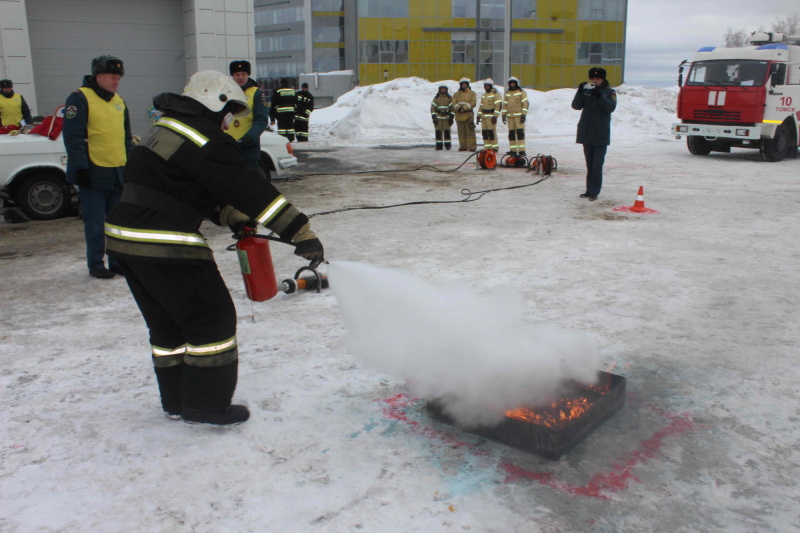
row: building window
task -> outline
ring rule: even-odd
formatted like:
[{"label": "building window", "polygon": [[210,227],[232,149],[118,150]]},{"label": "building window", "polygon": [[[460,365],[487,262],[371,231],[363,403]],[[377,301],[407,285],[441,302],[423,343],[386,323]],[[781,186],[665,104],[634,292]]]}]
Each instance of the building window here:
[{"label": "building window", "polygon": [[512,20],[523,19],[536,19],[537,0],[512,0]]},{"label": "building window", "polygon": [[625,17],[625,7],[624,0],[580,0],[578,10],[578,19],[583,20],[612,21],[622,21]]},{"label": "building window", "polygon": [[408,41],[360,41],[360,58],[362,63],[408,63]]},{"label": "building window", "polygon": [[344,10],[343,4],[343,0],[312,0],[312,11],[335,12]]},{"label": "building window", "polygon": [[586,64],[595,65],[611,63],[620,63],[622,60],[622,44],[618,43],[579,43],[577,50],[576,64]]},{"label": "building window", "polygon": [[304,65],[303,63],[295,63],[285,62],[284,61],[273,63],[257,63],[257,76],[259,79],[266,78],[289,78],[296,77],[303,71]]},{"label": "building window", "polygon": [[479,22],[481,27],[504,27],[505,17],[505,0],[481,0],[479,10],[480,8],[480,13]]},{"label": "building window", "polygon": [[343,55],[344,49],[340,48],[315,48],[312,62],[313,70],[316,72],[326,72],[342,70],[344,69],[344,60]]},{"label": "building window", "polygon": [[301,34],[295,34],[293,35],[287,35],[264,37],[260,37],[256,39],[256,52],[270,52],[290,50],[300,50],[304,49],[304,36]]},{"label": "building window", "polygon": [[358,16],[361,17],[409,17],[409,0],[358,0]]},{"label": "building window", "polygon": [[303,21],[303,11],[301,7],[295,8],[268,8],[264,10],[255,9],[254,18],[255,27]]},{"label": "building window", "polygon": [[452,0],[452,16],[455,18],[475,18],[477,14],[476,0]]},{"label": "building window", "polygon": [[534,63],[535,53],[535,42],[521,41],[513,41],[511,44],[511,65],[528,65]]},{"label": "building window", "polygon": [[344,40],[344,35],[343,28],[339,26],[330,26],[326,27],[312,27],[312,38],[314,43],[342,43]]},{"label": "building window", "polygon": [[477,59],[476,50],[476,35],[472,32],[451,32],[452,63],[467,64],[475,64]]}]

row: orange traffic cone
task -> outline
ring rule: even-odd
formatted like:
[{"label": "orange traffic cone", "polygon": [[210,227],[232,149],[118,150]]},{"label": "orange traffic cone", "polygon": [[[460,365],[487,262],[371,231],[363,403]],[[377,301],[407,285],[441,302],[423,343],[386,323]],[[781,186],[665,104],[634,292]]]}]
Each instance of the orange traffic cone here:
[{"label": "orange traffic cone", "polygon": [[654,214],[658,213],[656,210],[645,207],[643,195],[643,186],[640,186],[638,192],[636,200],[633,206],[620,206],[613,209],[614,211],[623,212],[633,212],[643,214]]},{"label": "orange traffic cone", "polygon": [[638,212],[646,212],[647,210],[644,203],[643,192],[643,186],[640,186],[638,192],[636,200],[634,204],[630,209],[631,211]]}]

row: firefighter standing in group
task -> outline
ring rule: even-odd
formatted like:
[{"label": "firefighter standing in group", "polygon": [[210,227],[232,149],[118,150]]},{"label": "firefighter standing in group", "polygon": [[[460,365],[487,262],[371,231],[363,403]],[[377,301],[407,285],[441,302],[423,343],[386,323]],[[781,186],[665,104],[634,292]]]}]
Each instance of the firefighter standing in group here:
[{"label": "firefighter standing in group", "polygon": [[482,135],[484,143],[484,149],[490,149],[498,153],[499,146],[496,128],[498,117],[500,116],[503,106],[503,99],[495,87],[491,78],[484,81],[484,93],[481,98],[481,103],[477,114],[476,125],[480,124],[482,128]]},{"label": "firefighter standing in group", "polygon": [[128,110],[124,101],[116,91],[125,72],[123,62],[115,57],[104,55],[93,59],[91,65],[91,75],[84,76],[83,85],[68,96],[65,105],[62,137],[67,155],[67,182],[78,186],[81,211],[85,233],[87,264],[90,276],[108,280],[121,272],[114,256],[108,256],[108,269],[104,264],[106,241],[104,233],[104,223],[106,216],[118,202],[122,193],[127,156],[133,148],[133,143]]},{"label": "firefighter standing in group", "polygon": [[265,94],[258,88],[258,84],[250,78],[251,66],[248,61],[238,60],[230,63],[229,68],[230,75],[242,89],[247,99],[251,112],[246,116],[234,119],[227,132],[236,139],[246,162],[254,171],[262,171],[259,166],[261,154],[260,143],[260,136],[265,131],[269,118],[269,106]]},{"label": "firefighter standing in group", "polygon": [[307,142],[309,129],[310,116],[314,109],[314,97],[308,90],[308,83],[301,84],[301,90],[296,92],[296,104],[294,124],[295,132],[298,142]]},{"label": "firefighter standing in group", "polygon": [[503,122],[508,124],[508,135],[510,147],[508,154],[526,156],[525,137],[525,124],[528,111],[528,100],[527,93],[520,87],[518,78],[511,76],[508,81],[508,87],[505,94],[503,106]]},{"label": "firefighter standing in group", "polygon": [[440,150],[444,149],[451,150],[451,128],[454,122],[454,118],[452,108],[452,96],[449,94],[447,85],[440,85],[430,107],[433,122],[435,130],[435,149]]},{"label": "firefighter standing in group", "polygon": [[131,154],[127,166],[125,190],[120,202],[107,218],[106,231],[109,252],[117,257],[149,330],[153,362],[163,409],[171,419],[181,418],[190,423],[229,425],[247,421],[250,412],[244,405],[231,405],[238,374],[237,322],[236,309],[209,246],[198,228],[205,217],[220,225],[228,225],[238,237],[254,232],[257,223],[267,227],[283,240],[296,246],[294,253],[311,261],[312,269],[324,259],[322,245],[309,226],[308,217],[296,209],[279,191],[249,168],[233,138],[222,130],[233,120],[250,113],[245,94],[232,78],[219,72],[207,70],[195,73],[189,80],[182,94],[163,93],[154,98],[155,108],[163,114]]},{"label": "firefighter standing in group", "polygon": [[288,79],[282,78],[280,81],[280,87],[274,90],[271,98],[270,117],[273,126],[277,121],[277,133],[285,137],[290,141],[294,141],[295,137],[295,131],[294,126],[296,103],[296,97],[295,90],[289,87]]},{"label": "firefighter standing in group", "polygon": [[476,151],[477,146],[476,139],[474,117],[474,109],[477,103],[477,95],[470,87],[470,82],[468,78],[462,78],[459,82],[459,89],[453,97],[453,108],[458,131],[459,145],[459,151]]},{"label": "firefighter standing in group", "polygon": [[24,98],[21,94],[16,94],[13,89],[13,82],[9,79],[0,80],[0,127],[6,128],[10,126],[20,127],[32,124],[32,119],[30,110]]}]

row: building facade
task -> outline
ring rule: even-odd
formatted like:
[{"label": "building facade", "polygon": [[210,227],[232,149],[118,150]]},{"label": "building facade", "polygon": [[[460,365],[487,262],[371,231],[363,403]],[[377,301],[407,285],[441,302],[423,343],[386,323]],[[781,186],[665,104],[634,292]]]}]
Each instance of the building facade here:
[{"label": "building facade", "polygon": [[433,81],[466,77],[475,80],[490,78],[504,83],[509,76],[516,76],[524,86],[542,90],[570,87],[584,80],[589,66],[601,66],[607,70],[610,83],[615,86],[623,82],[627,7],[626,0],[284,0],[254,0],[258,76],[265,85],[280,77],[295,79],[302,73],[354,70],[359,85],[369,85],[400,77],[418,76]]},{"label": "building facade", "polygon": [[238,59],[255,60],[253,0],[69,0],[0,0],[0,78],[12,78],[15,91],[24,96],[34,115],[51,115],[82,82],[83,76],[90,73],[91,58],[106,54],[114,55],[123,60],[126,74],[119,89],[129,109],[134,134],[143,134],[152,123],[148,114],[154,96],[162,92],[181,92],[189,76],[198,70],[211,69],[227,73],[229,61]]}]

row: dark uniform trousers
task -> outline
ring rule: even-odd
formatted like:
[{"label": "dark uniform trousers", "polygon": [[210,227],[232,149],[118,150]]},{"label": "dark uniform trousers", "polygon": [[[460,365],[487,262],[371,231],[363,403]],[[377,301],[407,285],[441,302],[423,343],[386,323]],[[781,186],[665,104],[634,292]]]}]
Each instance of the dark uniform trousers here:
[{"label": "dark uniform trousers", "polygon": [[278,112],[276,121],[279,134],[285,137],[290,141],[295,141],[295,117],[294,110],[284,112]]},{"label": "dark uniform trousers", "polygon": [[[147,324],[154,353],[153,360],[164,411],[178,415],[183,407],[218,412],[224,411],[230,403],[237,384],[238,350],[235,342],[236,330],[236,310],[228,290],[214,262],[200,262],[196,264],[156,262],[126,258],[119,261],[133,296]],[[211,355],[192,355],[183,349],[188,346],[190,351],[202,351],[202,347],[219,344],[220,339],[233,339],[231,348],[215,352]],[[166,354],[157,356],[156,347]]]},{"label": "dark uniform trousers", "polygon": [[586,192],[591,196],[598,196],[601,190],[603,178],[603,169],[604,161],[607,151],[608,145],[590,145],[584,144],[583,146],[587,170],[586,181]]}]

